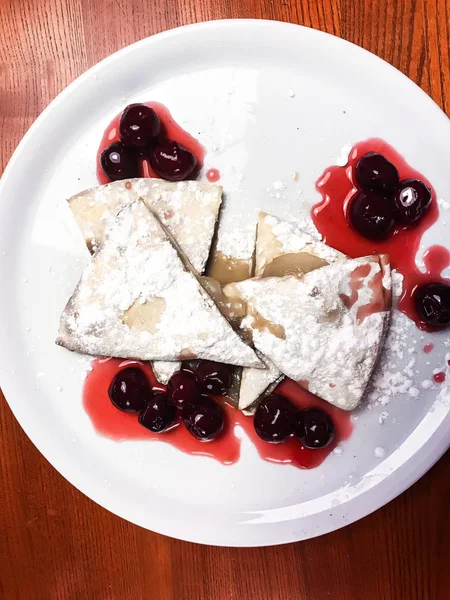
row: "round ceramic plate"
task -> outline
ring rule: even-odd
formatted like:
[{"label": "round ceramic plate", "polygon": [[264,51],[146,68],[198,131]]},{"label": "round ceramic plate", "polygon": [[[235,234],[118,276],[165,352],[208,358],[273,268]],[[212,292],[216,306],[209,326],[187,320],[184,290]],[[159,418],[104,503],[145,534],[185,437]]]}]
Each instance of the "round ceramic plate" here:
[{"label": "round ceramic plate", "polygon": [[[168,106],[176,120],[203,143],[207,151],[205,167],[218,167],[237,229],[259,208],[290,218],[307,214],[310,205],[320,199],[314,184],[326,167],[341,160],[351,144],[375,136],[386,140],[433,183],[440,201],[440,220],[427,234],[426,242],[445,243],[445,223],[450,200],[450,127],[448,119],[431,100],[407,78],[375,56],[338,38],[294,25],[260,21],[222,21],[189,26],[143,40],[107,58],[70,85],[42,114],[22,141],[3,175],[0,192],[0,317],[1,321],[0,382],[13,412],[33,443],[60,473],[95,502],[126,519],[151,530],[182,539],[217,545],[249,546],[278,544],[318,536],[361,518],[398,495],[429,469],[448,447],[450,436],[449,395],[445,384],[434,384],[431,375],[446,364],[447,334],[425,335],[399,315],[394,318],[389,347],[378,372],[377,383],[363,407],[354,414],[354,434],[317,469],[304,470],[262,461],[244,434],[240,461],[228,467],[208,458],[188,456],[161,442],[116,442],[96,434],[82,406],[82,386],[87,360],[54,345],[60,314],[87,260],[83,242],[65,203],[69,195],[96,184],[95,155],[104,127],[129,102],[156,100]],[[436,349],[426,356],[421,348],[432,339]],[[293,171],[301,174],[298,182],[292,179]]]}]

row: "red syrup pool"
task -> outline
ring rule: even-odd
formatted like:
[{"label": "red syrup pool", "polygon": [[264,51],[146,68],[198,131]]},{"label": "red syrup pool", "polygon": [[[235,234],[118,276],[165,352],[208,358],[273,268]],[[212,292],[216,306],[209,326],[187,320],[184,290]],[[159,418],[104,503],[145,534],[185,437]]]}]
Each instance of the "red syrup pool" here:
[{"label": "red syrup pool", "polygon": [[234,425],[240,425],[254,444],[261,458],[268,461],[285,464],[291,464],[300,468],[314,468],[321,464],[339,442],[348,438],[353,430],[349,413],[331,406],[289,380],[285,381],[277,387],[276,392],[288,398],[299,408],[317,407],[328,413],[333,420],[336,432],[334,440],[325,449],[307,449],[293,436],[282,444],[270,444],[263,441],[257,436],[253,426],[253,417],[245,416],[242,412],[216,397],[216,401],[221,402],[225,412],[225,427],[221,435],[215,440],[208,442],[202,442],[193,437],[180,422],[167,432],[156,434],[146,429],[138,423],[137,414],[125,413],[115,408],[108,397],[108,389],[112,379],[119,370],[131,365],[140,366],[146,374],[153,389],[165,389],[156,380],[149,365],[138,361],[115,359],[96,359],[92,364],[92,369],[86,377],[83,393],[83,403],[96,431],[104,436],[118,441],[131,440],[144,440],[165,442],[188,454],[209,456],[225,465],[233,464],[239,459],[241,443],[234,430]]},{"label": "red syrup pool", "polygon": [[241,425],[256,448],[261,458],[270,462],[286,464],[291,464],[297,467],[309,469],[319,466],[332,451],[340,441],[348,439],[352,431],[353,426],[350,420],[350,413],[334,407],[302,388],[292,381],[287,379],[278,386],[274,392],[286,397],[298,408],[319,408],[328,414],[334,423],[335,431],[335,436],[333,440],[327,447],[320,449],[313,449],[305,448],[295,436],[291,435],[284,443],[272,444],[265,442],[258,437],[253,426],[253,417],[247,417],[235,408],[238,414],[243,415],[236,422]]},{"label": "red syrup pool", "polygon": [[[159,117],[161,122],[162,131],[166,137],[177,142],[189,150],[197,158],[197,168],[195,174],[202,168],[205,154],[205,149],[196,139],[177,124],[171,115],[170,111],[163,105],[157,102],[142,103],[155,110]],[[101,167],[100,162],[100,158],[102,153],[112,142],[119,141],[119,124],[122,112],[114,118],[106,129],[102,138],[97,154],[97,178],[100,184],[110,183],[111,180],[106,176]],[[140,176],[145,177],[159,177],[153,170],[147,160],[143,158],[140,162],[140,167],[141,171]]]},{"label": "red syrup pool", "polygon": [[225,424],[224,431],[219,438],[210,442],[201,442],[192,436],[179,421],[172,429],[161,434],[154,433],[139,424],[137,413],[125,413],[115,408],[108,397],[108,388],[115,374],[122,369],[130,365],[142,367],[154,389],[165,389],[156,380],[149,364],[143,362],[110,358],[112,359],[96,359],[92,364],[92,370],[88,374],[85,381],[83,393],[84,408],[90,417],[95,429],[104,436],[118,441],[129,440],[136,440],[163,441],[189,454],[194,454],[210,456],[225,464],[232,464],[238,460],[240,453],[240,442],[233,434],[231,430],[232,415],[234,410],[231,406],[224,404],[225,412]]},{"label": "red syrup pool", "polygon": [[[431,282],[441,282],[450,283],[450,280],[442,278],[441,273],[450,263],[450,252],[442,246],[431,246],[424,254],[425,272],[420,271],[416,265],[415,260],[423,233],[438,219],[439,214],[435,192],[429,181],[420,173],[414,169],[387,143],[379,139],[369,139],[354,146],[350,152],[346,166],[333,166],[327,169],[315,184],[323,199],[313,207],[311,214],[313,221],[327,244],[352,257],[386,253],[390,256],[391,266],[399,271],[404,277],[403,292],[397,307],[416,323],[420,329],[431,330],[420,318],[414,307],[413,294],[417,286]],[[387,240],[375,241],[363,237],[351,227],[347,214],[349,203],[357,191],[354,179],[354,170],[359,158],[368,152],[379,152],[395,165],[399,173],[400,179],[413,178],[421,180],[429,186],[432,191],[432,202],[428,211],[418,224],[409,228],[398,226]]]}]

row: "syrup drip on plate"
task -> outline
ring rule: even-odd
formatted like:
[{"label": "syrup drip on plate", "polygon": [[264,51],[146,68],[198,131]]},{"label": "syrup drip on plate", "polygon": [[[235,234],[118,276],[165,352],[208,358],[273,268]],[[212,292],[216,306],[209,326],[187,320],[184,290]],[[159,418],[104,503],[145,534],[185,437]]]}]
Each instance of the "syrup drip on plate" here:
[{"label": "syrup drip on plate", "polygon": [[433,376],[434,381],[437,383],[442,383],[445,381],[446,377],[445,373],[443,372],[438,372],[440,373],[435,373]]},{"label": "syrup drip on plate", "polygon": [[220,180],[220,173],[218,169],[212,168],[206,172],[206,177],[209,182],[214,183],[215,183]]},{"label": "syrup drip on plate", "polygon": [[[369,139],[354,146],[350,152],[346,166],[330,166],[317,181],[316,187],[323,199],[313,207],[311,215],[315,225],[326,243],[353,258],[373,254],[388,254],[393,268],[397,269],[404,277],[403,292],[397,307],[416,323],[420,329],[431,330],[419,317],[414,307],[412,296],[416,286],[431,282],[439,282],[450,283],[450,280],[442,278],[441,273],[450,263],[450,252],[442,246],[433,246],[424,253],[425,272],[420,271],[417,266],[415,260],[423,233],[436,221],[439,215],[435,191],[428,180],[421,174],[415,170],[387,143],[379,139]],[[391,236],[387,240],[376,241],[365,238],[351,227],[347,214],[350,202],[358,191],[354,179],[354,171],[359,158],[369,152],[378,152],[396,166],[401,180],[410,178],[422,180],[432,191],[432,202],[427,212],[418,224],[412,227],[397,226]]]},{"label": "syrup drip on plate", "polygon": [[[168,109],[163,104],[156,102],[142,103],[154,110],[160,118],[162,133],[168,138],[177,142],[193,153],[197,160],[197,167],[195,175],[202,168],[205,154],[205,149],[195,138],[176,123]],[[122,112],[114,118],[106,129],[102,138],[97,154],[96,165],[97,163],[97,178],[100,184],[110,183],[110,179],[106,176],[101,167],[100,162],[100,158],[103,151],[112,143],[119,140],[119,125]],[[141,177],[159,177],[152,169],[147,159],[141,158],[140,163]]]},{"label": "syrup drip on plate", "polygon": [[300,468],[313,468],[321,464],[339,442],[349,437],[352,430],[349,413],[331,406],[289,380],[285,380],[275,391],[289,399],[299,408],[317,407],[324,411],[332,418],[336,433],[333,442],[324,449],[307,449],[293,435],[285,442],[278,444],[270,444],[261,440],[254,430],[253,417],[246,416],[219,397],[213,398],[217,402],[221,402],[225,412],[225,427],[217,439],[207,442],[202,442],[193,437],[179,421],[168,431],[158,434],[150,431],[139,424],[137,414],[127,413],[117,410],[110,401],[108,394],[108,388],[115,374],[120,370],[129,366],[139,366],[147,376],[151,385],[154,390],[165,390],[164,386],[158,383],[148,363],[111,358],[94,360],[85,381],[83,396],[84,406],[97,432],[104,436],[118,441],[133,440],[155,440],[167,443],[188,454],[208,456],[226,465],[233,464],[239,459],[241,442],[234,429],[237,424],[242,427],[257,449],[261,457],[267,461],[285,464],[291,464]]}]

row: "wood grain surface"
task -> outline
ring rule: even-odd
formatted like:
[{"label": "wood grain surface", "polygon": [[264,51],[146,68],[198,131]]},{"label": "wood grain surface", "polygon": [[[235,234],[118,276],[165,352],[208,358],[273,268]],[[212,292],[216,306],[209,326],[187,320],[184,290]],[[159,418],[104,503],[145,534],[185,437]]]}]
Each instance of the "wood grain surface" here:
[{"label": "wood grain surface", "polygon": [[[112,600],[144,599],[167,600],[322,600],[326,599],[433,600],[450,598],[450,453],[445,456],[426,476],[402,496],[374,514],[345,529],[311,541],[267,549],[234,549],[207,547],[172,540],[138,528],[100,508],[67,483],[33,447],[1,397],[0,412],[0,598],[35,600],[85,599]],[[412,78],[449,114],[450,110],[450,0],[137,0],[0,0],[0,164],[2,171],[18,142],[39,113],[67,84],[99,60],[130,43],[160,31],[187,23],[211,19],[252,17],[290,21],[333,33],[376,53]]]}]

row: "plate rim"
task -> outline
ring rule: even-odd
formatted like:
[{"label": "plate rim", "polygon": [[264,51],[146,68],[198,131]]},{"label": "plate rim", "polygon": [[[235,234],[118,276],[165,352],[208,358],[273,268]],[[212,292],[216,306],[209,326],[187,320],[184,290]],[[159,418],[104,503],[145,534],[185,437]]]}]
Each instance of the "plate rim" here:
[{"label": "plate rim", "polygon": [[[325,521],[325,525],[316,532],[312,531],[300,535],[293,530],[290,536],[284,534],[283,539],[273,539],[272,528],[268,528],[264,541],[240,540],[236,543],[229,539],[217,540],[204,532],[200,535],[174,533],[168,529],[163,521],[152,523],[151,530],[158,533],[187,541],[220,546],[253,547],[282,544],[316,537],[336,530],[374,512],[405,491],[429,470],[442,456],[450,445],[450,431],[444,418],[438,427],[408,459],[394,470],[397,476],[396,486],[391,484],[391,474],[374,486],[369,503],[366,497],[370,489],[352,498],[342,506],[345,510],[342,520]],[[14,170],[29,140],[45,121],[48,115],[87,79],[113,62],[144,45],[157,43],[171,37],[182,35],[187,31],[214,28],[219,30],[236,27],[244,27],[294,29],[298,30],[300,35],[305,34],[320,37],[333,38],[334,43],[344,46],[350,46],[362,56],[381,62],[399,75],[422,94],[423,101],[428,100],[429,107],[445,119],[448,128],[450,121],[438,105],[416,84],[404,74],[383,59],[359,46],[331,34],[311,28],[291,23],[261,19],[223,19],[190,24],[164,31],[137,41],[109,55],[94,65],[74,80],[52,100],[31,125],[16,148],[5,169],[0,182],[0,214],[5,213],[3,195],[10,179],[14,177]],[[95,496],[97,487],[86,488],[87,480],[80,482],[73,472],[65,473],[50,450],[51,445],[44,443],[44,439],[35,440],[39,436],[33,432],[27,419],[17,416],[20,411],[21,396],[15,393],[16,376],[1,368],[0,378],[4,396],[13,414],[32,443],[50,464],[71,484],[92,500],[107,510],[139,526],[150,529],[148,525],[111,505]],[[0,331],[0,359],[3,364],[15,365],[5,349],[7,342]],[[421,451],[420,459],[412,466],[411,461]],[[239,527],[249,525],[240,522]]]}]

